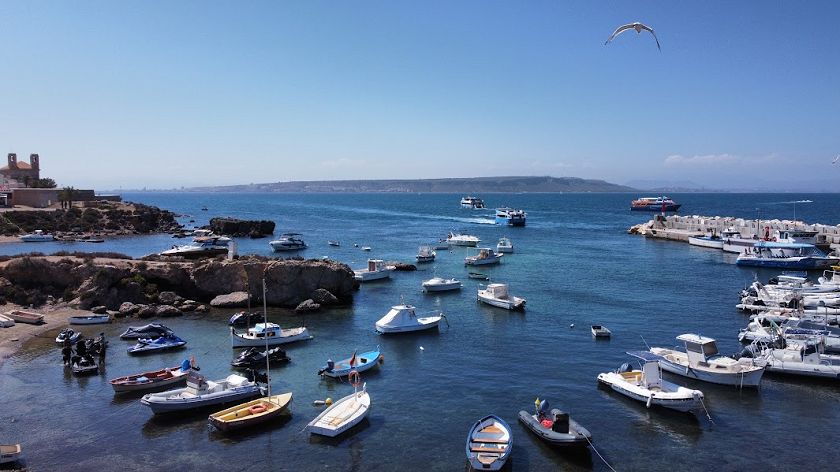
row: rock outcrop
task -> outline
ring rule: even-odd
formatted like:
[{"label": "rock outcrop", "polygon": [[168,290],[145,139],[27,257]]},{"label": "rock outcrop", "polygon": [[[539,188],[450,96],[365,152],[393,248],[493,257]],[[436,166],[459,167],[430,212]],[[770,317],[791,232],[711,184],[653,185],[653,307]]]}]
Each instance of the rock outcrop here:
[{"label": "rock outcrop", "polygon": [[243,307],[247,306],[250,297],[248,293],[243,291],[239,291],[217,296],[210,301],[210,305],[214,307]]},{"label": "rock outcrop", "polygon": [[70,238],[92,233],[103,235],[132,234],[143,234],[159,232],[170,232],[179,229],[180,225],[176,222],[174,213],[151,206],[133,203],[107,203],[98,208],[78,208],[31,211],[19,210],[5,212],[0,220],[0,235],[16,235],[31,232],[38,229],[61,236],[65,235]]},{"label": "rock outcrop", "polygon": [[253,238],[262,237],[273,234],[275,227],[274,221],[260,220],[255,221],[224,217],[217,217],[210,220],[209,228],[215,233],[230,236],[249,236]]},{"label": "rock outcrop", "polygon": [[142,317],[162,315],[173,316],[186,311],[205,312],[209,303],[215,306],[246,306],[249,295],[253,304],[262,302],[261,280],[265,279],[267,305],[294,308],[306,300],[325,306],[350,303],[358,285],[349,266],[332,261],[310,260],[273,260],[251,256],[229,261],[210,260],[194,262],[151,262],[127,259],[102,259],[49,256],[21,256],[0,264],[0,297],[22,305],[43,305],[50,296],[84,309],[101,306],[126,316],[136,315]]}]

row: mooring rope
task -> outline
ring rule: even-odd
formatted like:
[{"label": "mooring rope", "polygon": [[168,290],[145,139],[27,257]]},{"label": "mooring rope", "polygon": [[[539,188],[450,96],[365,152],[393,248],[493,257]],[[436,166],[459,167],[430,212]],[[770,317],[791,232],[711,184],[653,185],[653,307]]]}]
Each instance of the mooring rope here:
[{"label": "mooring rope", "polygon": [[587,436],[583,436],[587,441],[592,449],[608,468],[614,472],[617,472],[607,461],[600,453],[595,447],[594,445]]},{"label": "mooring rope", "polygon": [[700,400],[701,406],[703,407],[703,411],[704,410],[708,420],[713,424],[714,424],[714,422],[710,415],[709,411],[708,411],[702,398]]}]

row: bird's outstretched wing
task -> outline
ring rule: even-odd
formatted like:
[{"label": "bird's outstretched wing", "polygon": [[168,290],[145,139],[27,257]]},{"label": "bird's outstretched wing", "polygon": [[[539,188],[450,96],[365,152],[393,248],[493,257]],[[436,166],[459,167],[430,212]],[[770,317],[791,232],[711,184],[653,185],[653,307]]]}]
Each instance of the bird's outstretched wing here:
[{"label": "bird's outstretched wing", "polygon": [[656,35],[653,29],[643,24],[640,24],[640,27],[645,30],[650,32],[653,36],[656,42],[659,51],[661,51],[661,49],[660,44]]},{"label": "bird's outstretched wing", "polygon": [[615,37],[625,31],[634,27],[634,24],[627,24],[619,27],[612,34],[607,40],[604,44],[606,45],[607,44],[612,41]]},{"label": "bird's outstretched wing", "polygon": [[832,164],[837,164],[840,159],[840,154],[839,154],[833,159]]}]

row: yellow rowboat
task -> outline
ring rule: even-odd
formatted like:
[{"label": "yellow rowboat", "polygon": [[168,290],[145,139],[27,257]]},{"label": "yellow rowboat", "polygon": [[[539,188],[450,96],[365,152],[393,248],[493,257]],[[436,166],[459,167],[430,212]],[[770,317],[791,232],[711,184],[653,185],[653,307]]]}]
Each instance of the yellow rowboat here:
[{"label": "yellow rowboat", "polygon": [[285,412],[292,399],[292,392],[261,398],[237,405],[210,415],[208,419],[211,424],[218,429],[226,432],[256,425],[276,418]]}]

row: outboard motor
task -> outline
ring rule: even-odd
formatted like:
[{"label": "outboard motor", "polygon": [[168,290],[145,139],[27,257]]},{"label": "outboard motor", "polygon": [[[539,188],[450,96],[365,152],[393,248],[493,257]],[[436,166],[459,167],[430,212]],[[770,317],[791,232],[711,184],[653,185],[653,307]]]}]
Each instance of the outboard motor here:
[{"label": "outboard motor", "polygon": [[333,360],[328,358],[326,367],[321,369],[318,371],[318,375],[320,375],[324,373],[325,372],[332,372],[334,369],[335,364]]},{"label": "outboard motor", "polygon": [[632,370],[632,366],[628,363],[622,363],[618,370],[618,373],[631,372]]},{"label": "outboard motor", "polygon": [[558,411],[554,416],[554,421],[552,427],[552,431],[559,433],[569,433],[569,414],[566,412]]}]

